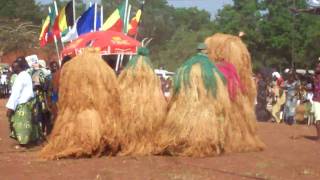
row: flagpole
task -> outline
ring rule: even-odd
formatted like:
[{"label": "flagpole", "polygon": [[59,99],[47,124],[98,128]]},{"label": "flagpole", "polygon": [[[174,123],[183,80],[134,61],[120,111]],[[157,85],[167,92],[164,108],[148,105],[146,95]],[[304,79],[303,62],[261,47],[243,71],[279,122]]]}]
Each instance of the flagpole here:
[{"label": "flagpole", "polygon": [[102,28],[103,22],[103,7],[102,4],[100,8],[101,8],[100,12],[101,14],[100,17],[101,15],[100,20],[100,30]]},{"label": "flagpole", "polygon": [[59,63],[61,66],[61,60],[59,52],[58,44],[57,43],[57,39],[55,35],[54,38],[54,39],[56,50]]},{"label": "flagpole", "polygon": [[120,57],[122,55],[118,54],[116,63],[116,67],[115,71],[118,72],[119,67]]},{"label": "flagpole", "polygon": [[126,29],[127,24],[126,23],[128,11],[128,0],[126,0],[125,4],[125,8],[124,21],[123,31],[126,35],[126,31],[127,27]]},{"label": "flagpole", "polygon": [[[60,65],[61,65],[61,61],[59,51],[59,49],[56,36],[54,35],[53,34],[56,49],[58,60]],[[53,1],[55,10],[56,17],[58,17],[58,10],[56,1],[55,0]]]},{"label": "flagpole", "polygon": [[[127,31],[128,27],[127,28],[128,25],[131,12],[131,10],[132,6],[130,4],[128,7],[128,13],[126,10],[127,13],[125,17],[125,23],[124,30],[126,35],[127,35]],[[124,54],[122,54],[120,60],[120,64],[119,62],[120,65],[118,66],[121,66],[123,62],[124,56]]]},{"label": "flagpole", "polygon": [[126,27],[125,25],[126,30],[125,28],[125,33],[127,36],[128,30],[128,26],[131,13],[131,9],[132,7],[133,6],[129,5],[128,13],[126,18],[125,21]]},{"label": "flagpole", "polygon": [[[126,25],[126,19],[128,7],[128,0],[126,0],[125,5],[125,10],[124,19],[124,23],[123,30],[122,30],[125,34],[126,32],[125,33]],[[116,68],[116,72],[118,72],[120,61],[122,56],[121,56],[119,53],[117,57]]]},{"label": "flagpole", "polygon": [[64,48],[64,42],[63,44],[61,37],[62,39],[62,33],[60,31],[60,38],[61,36],[60,40],[63,50]]},{"label": "flagpole", "polygon": [[124,58],[124,54],[121,54],[121,55],[120,65],[118,66],[121,66]]},{"label": "flagpole", "polygon": [[97,3],[95,3],[94,6],[94,33],[96,31],[96,27],[97,13]]},{"label": "flagpole", "polygon": [[54,0],[53,2],[54,4],[56,16],[58,16],[58,10],[56,1]]},{"label": "flagpole", "polygon": [[75,24],[76,19],[76,15],[75,4],[75,0],[72,1],[73,7],[73,21]]}]

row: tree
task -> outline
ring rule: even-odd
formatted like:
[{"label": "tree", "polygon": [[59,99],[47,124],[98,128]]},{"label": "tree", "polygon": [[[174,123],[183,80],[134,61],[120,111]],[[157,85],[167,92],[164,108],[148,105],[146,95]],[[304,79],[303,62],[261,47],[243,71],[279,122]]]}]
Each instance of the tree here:
[{"label": "tree", "polygon": [[41,15],[39,12],[40,8],[39,7],[35,2],[34,0],[22,0],[24,1],[18,0],[9,0],[11,1],[4,0],[0,0],[0,17],[6,17],[12,19],[18,19],[35,22],[36,23],[40,23],[41,21]]},{"label": "tree", "polygon": [[[306,14],[295,14],[290,10],[292,7],[305,8],[307,3],[303,0],[291,0],[283,1],[263,0],[265,1],[258,0],[254,1],[248,0],[234,0],[234,5],[227,6],[220,11],[215,21],[215,23],[219,31],[234,34],[236,35],[239,31],[243,31],[247,34],[244,39],[253,57],[254,67],[270,66],[279,69],[277,70],[293,66],[304,68],[306,59],[314,58],[315,53],[314,45],[318,46],[314,39],[318,37],[317,29],[319,29],[319,24],[315,19],[319,18]],[[312,54],[313,58],[309,56]]]},{"label": "tree", "polygon": [[7,42],[5,43],[1,43],[0,46],[0,54],[4,54],[6,52],[22,49],[29,49],[37,47],[38,41],[38,34],[39,26],[34,25],[32,22],[27,22],[19,20],[14,20],[0,19],[0,41],[3,42]]}]

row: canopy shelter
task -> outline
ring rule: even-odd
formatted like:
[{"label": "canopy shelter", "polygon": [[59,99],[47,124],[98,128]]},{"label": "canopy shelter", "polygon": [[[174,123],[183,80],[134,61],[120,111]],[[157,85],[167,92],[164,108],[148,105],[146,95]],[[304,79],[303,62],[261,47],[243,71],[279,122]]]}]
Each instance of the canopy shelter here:
[{"label": "canopy shelter", "polygon": [[97,32],[93,32],[85,34],[81,36],[77,39],[69,44],[64,48],[62,52],[62,56],[70,56],[72,57],[80,53],[81,53],[82,49],[86,48],[87,47],[93,47],[98,49],[101,51],[101,55],[135,55],[137,52],[138,47],[140,46],[140,42],[130,37],[125,35],[124,33],[112,31],[99,31]]}]

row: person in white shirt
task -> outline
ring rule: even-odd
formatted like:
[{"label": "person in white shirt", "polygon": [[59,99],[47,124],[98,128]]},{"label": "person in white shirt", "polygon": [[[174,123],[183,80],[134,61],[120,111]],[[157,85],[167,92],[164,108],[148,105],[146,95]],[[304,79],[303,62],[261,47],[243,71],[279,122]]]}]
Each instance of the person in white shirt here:
[{"label": "person in white shirt", "polygon": [[9,119],[11,132],[10,137],[11,137],[17,140],[20,146],[16,146],[17,149],[21,146],[25,146],[37,141],[40,137],[39,132],[39,127],[37,123],[32,121],[32,110],[34,94],[32,80],[30,74],[25,71],[28,67],[27,62],[23,59],[17,59],[12,66],[14,73],[18,74],[14,82],[12,87],[12,91],[9,99],[6,105],[7,109],[7,116]]},{"label": "person in white shirt", "polygon": [[0,77],[0,98],[4,98],[7,94],[7,76],[6,72],[2,72]]},{"label": "person in white shirt", "polygon": [[2,73],[1,76],[0,80],[1,78],[0,82],[1,81],[2,86],[3,85],[6,85],[7,83],[7,74],[6,73]]}]

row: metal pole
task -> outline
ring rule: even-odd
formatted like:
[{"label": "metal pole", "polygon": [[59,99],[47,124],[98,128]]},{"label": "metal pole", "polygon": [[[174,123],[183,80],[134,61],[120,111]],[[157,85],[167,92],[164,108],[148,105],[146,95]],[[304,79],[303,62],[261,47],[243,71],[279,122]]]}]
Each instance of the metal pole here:
[{"label": "metal pole", "polygon": [[131,8],[131,5],[129,5],[129,8],[127,16],[125,20],[125,25],[126,23],[125,29],[126,27],[125,32],[126,35],[128,32],[128,26],[130,18],[131,10],[132,6]]},{"label": "metal pole", "polygon": [[127,27],[126,19],[127,15],[128,11],[127,13],[128,9],[128,0],[126,0],[125,4],[125,8],[124,21],[123,32],[126,33],[126,25]]},{"label": "metal pole", "polygon": [[116,67],[115,71],[118,72],[120,60],[120,54],[118,54],[116,63]]},{"label": "metal pole", "polygon": [[94,32],[96,31],[96,27],[97,21],[96,23],[97,19],[97,3],[95,3],[94,6]]},{"label": "metal pole", "polygon": [[104,21],[103,20],[103,7],[101,4],[101,8],[100,13],[101,13],[100,17],[101,15],[100,20],[100,29],[101,29]]},{"label": "metal pole", "polygon": [[124,55],[125,54],[121,54],[120,66],[119,64],[120,68],[123,63]]},{"label": "metal pole", "polygon": [[76,18],[76,13],[75,4],[75,0],[72,1],[73,5],[73,20],[75,24]]},{"label": "metal pole", "polygon": [[[291,44],[292,42],[291,47],[291,67],[293,70],[294,66],[295,50],[294,34],[295,32],[295,17],[293,17],[293,26],[291,38]],[[295,0],[292,2],[294,3],[293,6],[294,4],[294,8],[295,10],[296,6]],[[293,15],[294,16],[295,16],[294,12]]]},{"label": "metal pole", "polygon": [[56,16],[58,16],[58,10],[56,1],[54,0],[54,4]]},{"label": "metal pole", "polygon": [[[57,43],[57,39],[55,35],[54,36],[54,41],[56,50],[59,63],[61,66],[61,61],[59,52],[59,48]],[[56,16],[58,16],[57,5],[56,1],[53,1],[55,10]],[[51,10],[49,6],[49,13],[51,13]]]},{"label": "metal pole", "polygon": [[54,38],[54,39],[56,50],[59,63],[61,66],[61,60],[59,52],[58,44],[57,43],[57,39],[55,35]]}]

